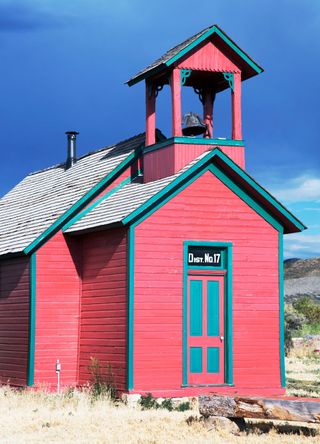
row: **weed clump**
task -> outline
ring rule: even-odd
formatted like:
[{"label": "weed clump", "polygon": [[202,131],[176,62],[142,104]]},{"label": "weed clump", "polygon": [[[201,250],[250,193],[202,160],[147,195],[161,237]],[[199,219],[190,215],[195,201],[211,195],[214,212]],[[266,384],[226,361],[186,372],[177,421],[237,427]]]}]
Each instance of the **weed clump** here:
[{"label": "weed clump", "polygon": [[172,398],[168,398],[164,399],[160,402],[158,402],[156,398],[153,397],[151,393],[147,393],[145,396],[141,396],[140,401],[139,399],[138,404],[141,406],[142,410],[157,409],[164,409],[170,411],[177,411],[182,412],[187,410],[191,410],[191,407],[190,402],[183,402],[179,404],[176,406],[174,406]]},{"label": "weed clump", "polygon": [[118,398],[118,395],[114,379],[114,375],[112,371],[112,366],[109,364],[105,367],[102,366],[97,358],[91,356],[90,363],[88,368],[91,375],[90,384],[90,394],[93,401],[103,397],[108,397],[114,401]]}]

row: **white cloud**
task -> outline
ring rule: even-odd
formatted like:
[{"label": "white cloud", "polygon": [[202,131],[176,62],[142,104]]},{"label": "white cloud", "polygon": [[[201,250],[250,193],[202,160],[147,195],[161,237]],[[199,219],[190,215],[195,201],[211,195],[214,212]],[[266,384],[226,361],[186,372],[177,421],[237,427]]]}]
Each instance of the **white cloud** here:
[{"label": "white cloud", "polygon": [[292,234],[284,236],[284,254],[285,258],[296,257],[315,257],[320,255],[320,234],[307,234],[302,233],[298,234]]},{"label": "white cloud", "polygon": [[273,189],[273,194],[278,198],[287,202],[304,202],[311,201],[320,203],[320,178],[312,176],[308,176],[304,175],[290,180],[285,182],[285,187],[278,186]]}]

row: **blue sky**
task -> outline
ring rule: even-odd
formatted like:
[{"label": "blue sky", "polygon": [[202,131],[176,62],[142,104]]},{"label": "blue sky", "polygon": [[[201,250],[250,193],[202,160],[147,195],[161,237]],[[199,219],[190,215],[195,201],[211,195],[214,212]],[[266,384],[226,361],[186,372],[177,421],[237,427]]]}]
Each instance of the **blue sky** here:
[{"label": "blue sky", "polygon": [[[5,193],[29,172],[64,161],[66,149],[65,131],[72,129],[80,131],[77,153],[81,154],[129,137],[144,130],[144,93],[142,83],[130,88],[123,83],[130,77],[171,47],[211,24],[216,23],[264,68],[266,72],[243,83],[243,122],[248,172],[273,193],[310,228],[303,233],[286,236],[285,257],[312,257],[320,254],[320,160],[319,133],[320,4],[319,0],[203,0],[200,4],[175,0],[156,2],[148,0],[0,0],[0,147],[1,151],[0,178],[0,196]],[[229,99],[222,94],[216,102],[216,126],[220,132],[217,136],[229,136]],[[169,124],[165,109],[170,106],[168,90],[159,94],[159,112],[158,127],[169,135]],[[183,107],[186,112],[195,102],[187,91]]]}]

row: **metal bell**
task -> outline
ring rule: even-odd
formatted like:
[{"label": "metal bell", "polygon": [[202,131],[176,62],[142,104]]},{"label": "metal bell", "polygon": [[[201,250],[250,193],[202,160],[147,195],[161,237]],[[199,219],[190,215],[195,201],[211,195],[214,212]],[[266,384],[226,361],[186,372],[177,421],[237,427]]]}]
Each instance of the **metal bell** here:
[{"label": "metal bell", "polygon": [[207,128],[205,123],[203,122],[198,114],[191,112],[188,113],[183,116],[183,121],[185,126],[182,130],[183,135],[186,136],[197,136],[206,133]]}]

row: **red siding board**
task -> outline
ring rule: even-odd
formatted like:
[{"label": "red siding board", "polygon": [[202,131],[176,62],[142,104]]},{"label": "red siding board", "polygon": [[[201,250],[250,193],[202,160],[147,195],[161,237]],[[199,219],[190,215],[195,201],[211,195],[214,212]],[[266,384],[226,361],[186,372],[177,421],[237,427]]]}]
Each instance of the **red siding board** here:
[{"label": "red siding board", "polygon": [[239,67],[230,60],[230,55],[226,55],[216,46],[217,42],[208,41],[200,47],[196,47],[191,53],[189,52],[179,63],[177,67],[181,69],[192,69],[202,71],[225,72],[231,72],[235,73],[240,72]]},{"label": "red siding board", "polygon": [[0,383],[8,383],[20,386],[26,385],[27,381],[28,349],[29,327],[29,258],[25,257],[13,258],[0,261],[0,316],[1,320],[0,327]]},{"label": "red siding board", "polygon": [[81,286],[80,273],[81,247],[79,239],[66,239],[62,232],[58,233],[39,249],[37,253],[36,318],[35,363],[35,386],[45,385],[52,389],[56,389],[57,379],[55,368],[56,360],[59,359],[61,363],[61,384],[65,386],[76,385],[77,381],[79,310],[79,306]]},{"label": "red siding board", "polygon": [[[144,155],[144,182],[152,181],[175,174],[200,155],[205,152],[217,147],[242,168],[245,168],[244,150],[244,146],[224,146],[214,145],[210,146],[201,144],[187,144],[176,143],[150,152]],[[197,211],[197,207],[204,211],[203,207],[209,194],[204,190],[205,192],[197,191],[193,197],[200,197],[196,204],[191,211]],[[174,208],[184,209],[186,202],[178,202]],[[172,212],[171,217],[174,219],[179,217],[179,211]],[[164,224],[171,225],[171,230],[175,225],[169,224],[167,220],[163,219]],[[214,217],[221,217],[217,213]],[[227,213],[226,218],[231,217]],[[160,223],[161,219],[157,222]]]},{"label": "red siding board", "polygon": [[89,234],[83,237],[83,278],[81,312],[80,361],[80,383],[86,383],[91,376],[88,370],[91,356],[98,358],[102,366],[111,365],[112,370],[118,390],[122,391],[126,390],[126,379],[127,365],[126,361],[127,351],[126,339],[127,329],[127,234],[124,228],[117,228],[106,231]]},{"label": "red siding board", "polygon": [[[279,301],[278,278],[278,234],[276,230],[215,177],[210,172],[206,172],[199,178],[135,228],[135,244],[134,371],[134,391],[151,391],[163,395],[174,392],[177,397],[187,392],[181,388],[182,380],[182,322],[183,240],[233,242],[233,329],[234,377],[235,389],[252,394],[252,388],[257,389],[258,393],[281,393],[279,358]],[[264,383],[268,378],[268,386]]]}]

